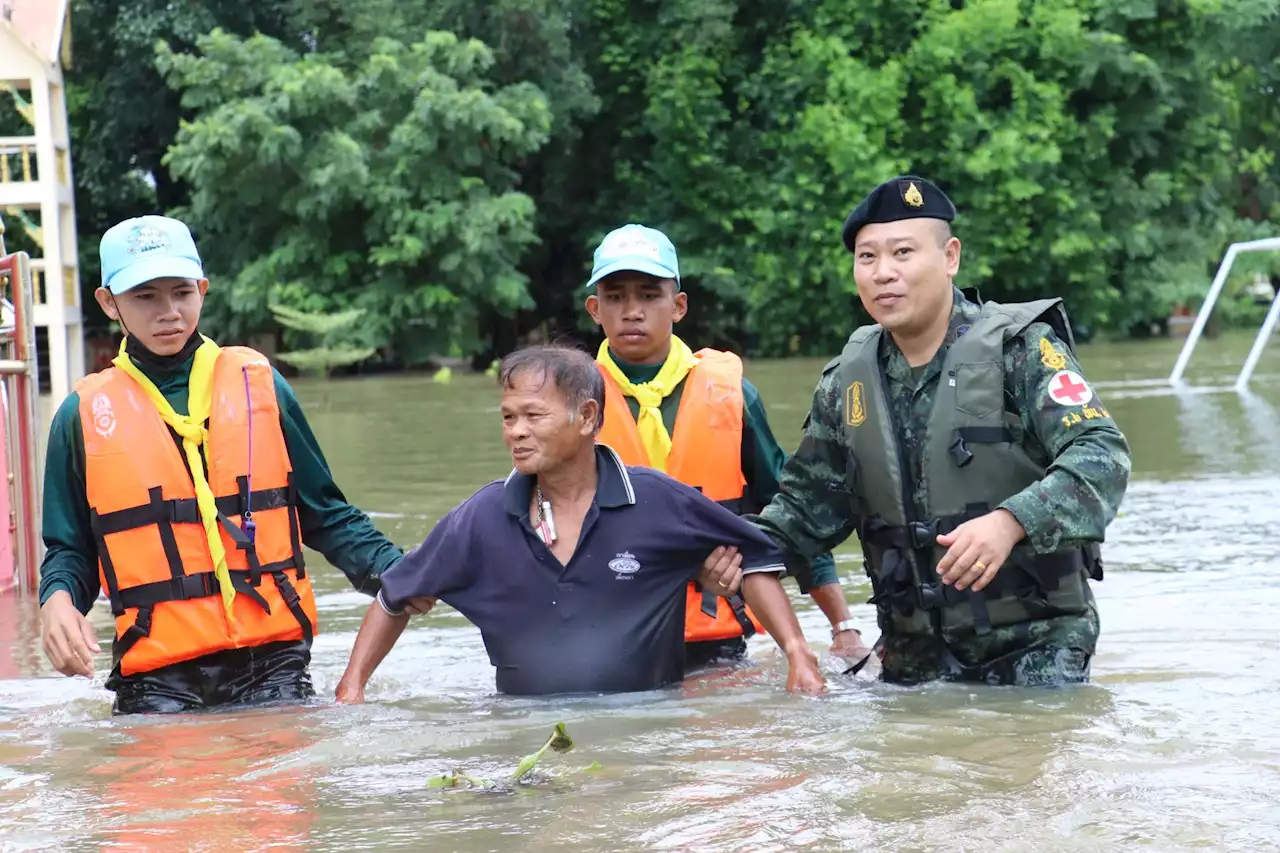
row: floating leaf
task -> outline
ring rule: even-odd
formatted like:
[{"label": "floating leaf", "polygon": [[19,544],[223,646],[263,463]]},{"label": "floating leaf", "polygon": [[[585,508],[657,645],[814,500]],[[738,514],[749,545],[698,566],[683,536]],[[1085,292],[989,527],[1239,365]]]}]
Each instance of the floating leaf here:
[{"label": "floating leaf", "polygon": [[549,748],[559,753],[563,753],[572,749],[574,745],[572,738],[568,735],[563,723],[558,723],[545,744],[536,752],[523,758],[512,778],[513,782],[519,781],[534,767]]},{"label": "floating leaf", "polygon": [[456,787],[457,781],[457,776],[452,774],[449,774],[431,778],[428,782],[428,788],[447,788]]},{"label": "floating leaf", "polygon": [[563,753],[570,750],[574,747],[574,743],[572,739],[568,734],[563,723],[558,723],[555,728],[547,744],[550,748],[559,753]]},{"label": "floating leaf", "polygon": [[464,773],[460,768],[454,770],[449,774],[431,778],[428,782],[428,788],[455,788],[459,787],[482,788],[487,788],[493,785],[486,780],[476,778]]}]

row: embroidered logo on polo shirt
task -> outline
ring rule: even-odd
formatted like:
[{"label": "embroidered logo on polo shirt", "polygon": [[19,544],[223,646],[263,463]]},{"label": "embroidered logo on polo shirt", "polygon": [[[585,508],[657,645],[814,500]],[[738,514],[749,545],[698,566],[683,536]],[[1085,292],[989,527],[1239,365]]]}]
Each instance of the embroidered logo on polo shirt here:
[{"label": "embroidered logo on polo shirt", "polygon": [[630,552],[625,551],[618,554],[615,559],[609,561],[608,567],[617,574],[617,580],[628,579],[641,568],[640,564]]}]

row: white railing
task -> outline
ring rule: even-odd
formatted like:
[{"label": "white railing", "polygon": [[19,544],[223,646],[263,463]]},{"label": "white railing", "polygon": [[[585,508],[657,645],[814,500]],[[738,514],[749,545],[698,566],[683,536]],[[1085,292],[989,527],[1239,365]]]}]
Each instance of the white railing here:
[{"label": "white railing", "polygon": [[32,183],[39,180],[36,137],[0,137],[0,183]]}]

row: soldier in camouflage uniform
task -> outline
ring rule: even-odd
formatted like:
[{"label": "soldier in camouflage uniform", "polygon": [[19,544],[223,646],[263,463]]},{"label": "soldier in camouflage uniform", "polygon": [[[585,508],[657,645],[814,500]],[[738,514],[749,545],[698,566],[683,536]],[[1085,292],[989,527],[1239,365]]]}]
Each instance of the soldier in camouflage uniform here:
[{"label": "soldier in camouflage uniform", "polygon": [[1019,304],[984,303],[954,287],[962,247],[949,228],[956,209],[939,188],[908,175],[880,185],[854,210],[844,225],[844,243],[853,255],[858,294],[876,324],[855,331],[842,354],[824,368],[798,450],[783,469],[780,492],[755,520],[787,549],[803,557],[820,554],[858,532],[871,579],[881,636],[875,645],[885,681],[915,683],[938,678],[999,684],[1040,685],[1087,681],[1099,631],[1098,612],[1087,580],[1102,578],[1098,546],[1126,491],[1131,457],[1124,437],[1082,374],[1061,299]]}]

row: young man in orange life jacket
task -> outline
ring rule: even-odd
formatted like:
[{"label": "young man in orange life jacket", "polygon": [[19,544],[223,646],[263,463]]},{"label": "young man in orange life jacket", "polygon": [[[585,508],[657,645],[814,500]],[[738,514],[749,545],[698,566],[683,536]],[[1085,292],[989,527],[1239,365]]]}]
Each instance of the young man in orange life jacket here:
[{"label": "young man in orange life jacket", "polygon": [[[656,468],[741,514],[760,511],[778,491],[778,476],[787,457],[773,437],[759,392],[743,375],[742,361],[736,354],[708,349],[693,352],[672,330],[687,312],[687,294],[682,291],[675,247],[662,231],[630,223],[608,233],[596,250],[585,308],[607,337],[598,350],[597,363],[606,383],[605,417],[598,440],[614,449],[626,464]],[[689,583],[686,602],[686,654],[688,667],[744,657],[747,638],[763,629],[741,597]],[[827,552],[807,565],[788,567],[802,590],[812,597],[832,624],[832,654],[861,661],[867,653],[850,616],[831,555]]]},{"label": "young man in orange life jacket", "polygon": [[43,534],[47,550],[41,569],[40,596],[43,646],[55,669],[66,675],[93,676],[93,653],[101,651],[86,615],[104,588],[115,619],[113,666],[105,686],[116,693],[115,714],[176,712],[247,702],[301,700],[314,694],[307,668],[318,616],[311,581],[303,562],[303,543],[325,555],[362,593],[377,594],[381,573],[403,555],[338,489],[291,388],[261,354],[244,347],[221,348],[196,330],[208,285],[194,241],[184,223],[165,217],[144,215],[109,228],[101,240],[102,282],[95,299],[126,336],[111,368],[83,379],[56,412],[51,427],[45,471]]}]

